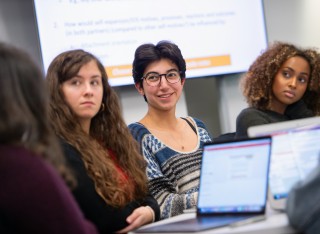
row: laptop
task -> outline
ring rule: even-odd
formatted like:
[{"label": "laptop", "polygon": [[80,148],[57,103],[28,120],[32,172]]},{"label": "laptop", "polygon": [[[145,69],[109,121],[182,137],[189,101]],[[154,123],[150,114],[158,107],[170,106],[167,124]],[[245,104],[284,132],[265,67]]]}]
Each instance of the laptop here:
[{"label": "laptop", "polygon": [[320,139],[320,117],[311,117],[313,118],[308,118],[283,122],[261,125],[257,126],[253,126],[248,129],[248,135],[251,137],[263,136],[268,135],[272,136],[272,140],[271,161],[269,177],[269,194],[268,198],[271,208],[278,210],[284,210],[286,205],[286,199],[292,187],[296,182],[305,178],[319,163],[320,147],[319,141]]},{"label": "laptop", "polygon": [[271,147],[271,137],[259,137],[215,143],[205,143],[203,151],[198,198],[195,218],[147,227],[143,227],[135,231],[136,233],[187,232],[195,232],[229,225],[266,214],[265,213],[268,187],[268,177]]}]

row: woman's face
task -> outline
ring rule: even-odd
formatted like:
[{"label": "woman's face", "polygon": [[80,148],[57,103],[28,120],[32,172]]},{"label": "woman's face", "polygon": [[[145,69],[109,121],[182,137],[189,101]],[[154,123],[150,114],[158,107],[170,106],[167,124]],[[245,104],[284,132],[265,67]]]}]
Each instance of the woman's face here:
[{"label": "woman's face", "polygon": [[[160,110],[170,110],[174,108],[179,99],[182,92],[183,87],[185,79],[179,81],[175,83],[169,83],[163,74],[157,86],[152,86],[148,85],[145,79],[143,79],[143,88],[138,83],[136,86],[140,94],[145,95],[148,102],[149,108],[152,108]],[[144,72],[144,76],[151,73],[164,74],[177,74],[177,72],[179,77],[180,76],[178,68],[171,60],[167,59],[161,59],[161,60],[150,63],[146,68]]]},{"label": "woman's face", "polygon": [[90,124],[91,119],[98,113],[101,107],[103,94],[103,90],[102,79],[101,73],[95,61],[93,60],[82,66],[77,75],[66,81],[62,85],[62,90],[66,101],[69,106],[73,111],[78,118],[81,124],[85,122]]},{"label": "woman's face", "polygon": [[285,63],[281,66],[279,70],[276,74],[273,83],[272,89],[274,98],[271,104],[271,109],[279,113],[283,114],[287,106],[296,102],[300,100],[303,96],[307,88],[310,75],[310,67],[308,62],[303,58],[298,56],[294,56],[285,61]]}]

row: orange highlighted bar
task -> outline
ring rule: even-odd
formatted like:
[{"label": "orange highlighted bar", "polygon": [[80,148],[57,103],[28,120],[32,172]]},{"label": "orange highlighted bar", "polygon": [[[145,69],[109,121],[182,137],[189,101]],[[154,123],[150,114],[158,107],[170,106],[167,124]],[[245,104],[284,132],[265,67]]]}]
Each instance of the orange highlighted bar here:
[{"label": "orange highlighted bar", "polygon": [[105,67],[107,74],[109,78],[114,78],[129,77],[127,76],[132,77],[132,65],[120,65],[116,66],[111,66]]},{"label": "orange highlighted bar", "polygon": [[[187,70],[192,69],[206,68],[210,68],[214,67],[221,66],[231,65],[231,59],[230,55],[223,55],[219,56],[215,56],[207,57],[200,58],[186,59]],[[132,75],[132,65],[119,65],[117,66],[109,66],[105,67],[107,74],[110,79],[125,77],[131,77]]]},{"label": "orange highlighted bar", "polygon": [[223,55],[219,56],[215,56],[207,57],[200,58],[186,59],[187,69],[192,69],[205,68],[209,68],[213,67],[222,66],[231,65],[231,59],[230,55]]}]

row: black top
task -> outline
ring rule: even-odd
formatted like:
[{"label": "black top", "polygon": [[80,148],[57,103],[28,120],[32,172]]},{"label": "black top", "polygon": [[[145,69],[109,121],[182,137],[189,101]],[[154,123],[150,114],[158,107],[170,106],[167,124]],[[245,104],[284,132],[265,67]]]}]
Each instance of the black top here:
[{"label": "black top", "polygon": [[273,111],[267,110],[260,110],[256,108],[250,107],[245,109],[241,111],[237,118],[236,123],[236,138],[242,137],[246,137],[248,128],[252,126],[260,125],[285,121],[303,118],[310,117],[314,116],[313,112],[307,108],[303,101],[300,101],[288,106],[284,114],[281,114]]},{"label": "black top", "polygon": [[131,202],[121,209],[110,206],[99,196],[95,189],[94,183],[87,173],[84,163],[81,158],[81,154],[72,146],[64,141],[62,141],[63,148],[67,161],[74,172],[77,180],[77,187],[73,190],[73,194],[86,218],[94,223],[98,229],[100,233],[112,233],[128,226],[126,219],[135,209],[141,206],[150,206],[155,213],[155,220],[159,220],[160,216],[160,210],[156,200],[151,195],[147,196],[144,200]]},{"label": "black top", "polygon": [[267,110],[263,111],[255,108],[250,107],[245,109],[241,111],[237,118],[236,123],[236,136],[237,138],[242,137],[246,137],[247,135],[247,131],[249,127],[259,125],[278,122],[289,120],[289,118],[285,115],[280,114],[276,112]]}]

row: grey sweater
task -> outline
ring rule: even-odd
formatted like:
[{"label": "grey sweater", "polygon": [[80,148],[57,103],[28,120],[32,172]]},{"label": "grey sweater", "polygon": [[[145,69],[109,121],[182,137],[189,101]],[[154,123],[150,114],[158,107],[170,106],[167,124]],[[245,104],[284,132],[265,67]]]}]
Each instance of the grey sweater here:
[{"label": "grey sweater", "polygon": [[246,137],[248,128],[252,126],[260,125],[285,121],[310,117],[314,116],[313,112],[309,109],[301,99],[300,101],[288,106],[284,114],[280,114],[276,112],[268,110],[260,110],[256,108],[252,107],[247,108],[241,111],[237,118],[236,123],[236,138]]}]

